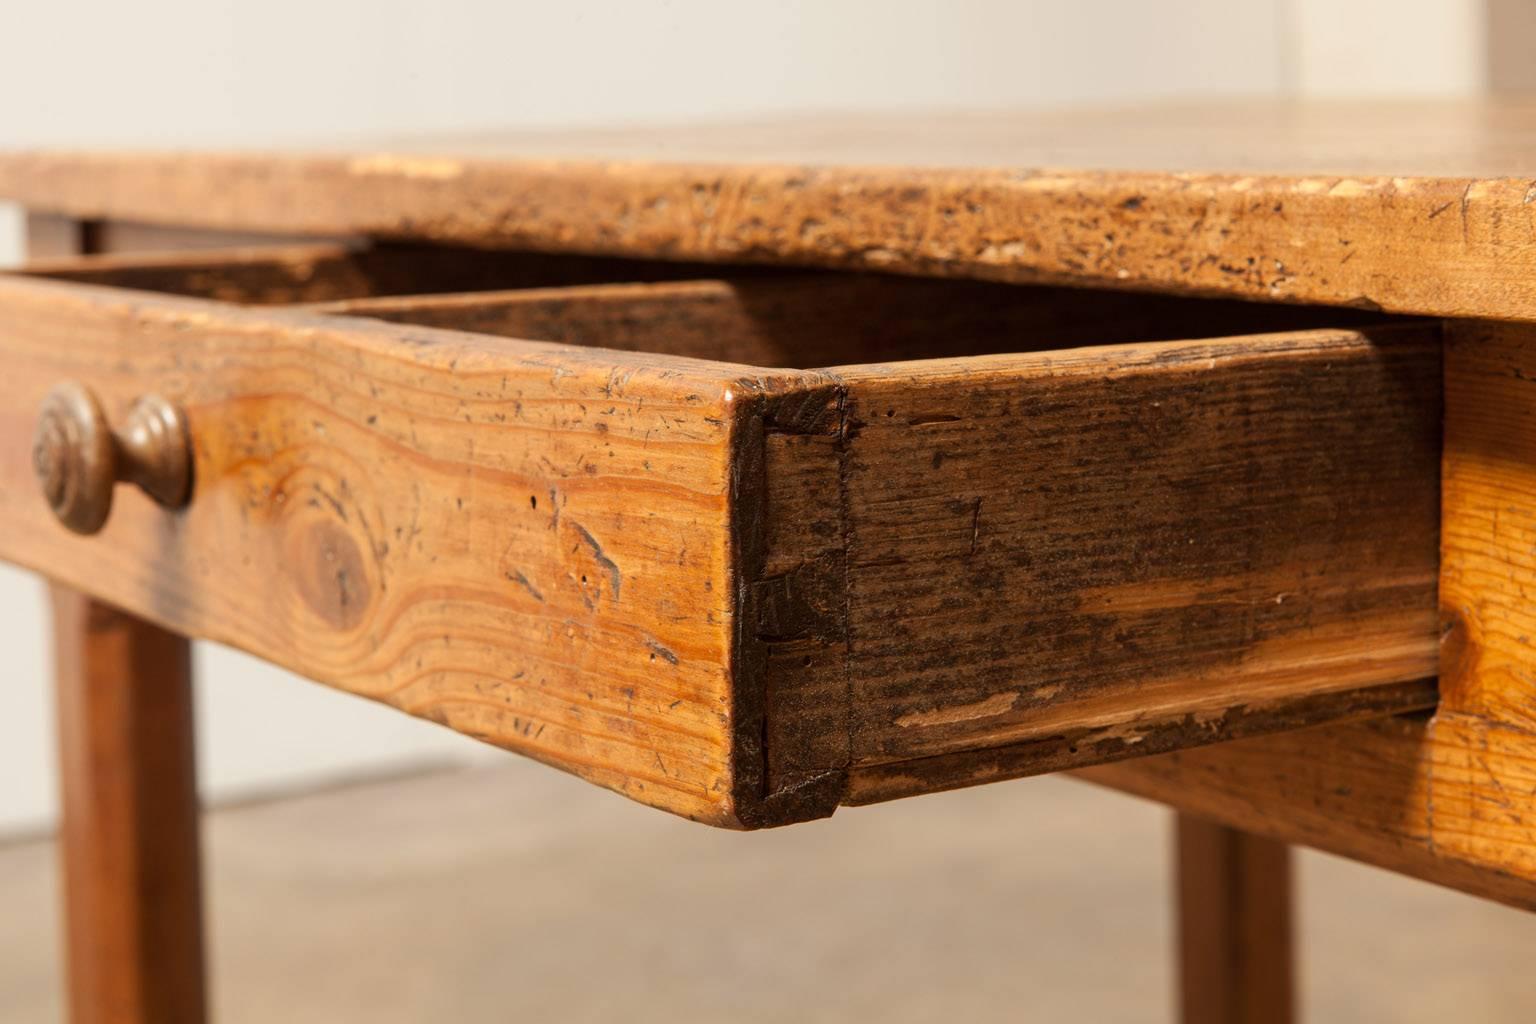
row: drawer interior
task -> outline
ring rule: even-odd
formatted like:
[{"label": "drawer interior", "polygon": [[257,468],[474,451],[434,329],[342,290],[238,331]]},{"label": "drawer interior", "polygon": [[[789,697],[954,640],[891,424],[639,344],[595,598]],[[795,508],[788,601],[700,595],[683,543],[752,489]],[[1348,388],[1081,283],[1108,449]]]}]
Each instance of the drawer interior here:
[{"label": "drawer interior", "polygon": [[[27,275],[65,281],[212,299],[246,305],[276,305],[327,302],[378,296],[569,286],[609,282],[652,282],[718,276],[718,266],[605,257],[501,251],[401,243],[358,244],[320,243],[252,246],[165,252],[125,252],[31,262],[24,270]],[[770,268],[737,268],[736,276],[770,276],[784,273]]]},{"label": "drawer interior", "polygon": [[31,265],[28,274],[59,280],[205,298],[247,305],[305,304],[320,312],[507,337],[772,367],[806,368],[1004,353],[1363,325],[1386,319],[1369,311],[974,281],[711,265],[394,244],[365,247],[318,245],[91,257]]}]

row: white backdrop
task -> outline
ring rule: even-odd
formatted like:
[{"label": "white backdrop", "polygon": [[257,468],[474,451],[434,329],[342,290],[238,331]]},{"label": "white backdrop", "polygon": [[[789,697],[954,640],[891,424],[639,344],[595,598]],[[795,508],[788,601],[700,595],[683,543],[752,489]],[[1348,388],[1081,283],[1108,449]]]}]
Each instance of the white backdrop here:
[{"label": "white backdrop", "polygon": [[[807,110],[988,107],[1137,102],[1194,95],[1467,94],[1483,88],[1487,48],[1483,0],[1073,0],[607,0],[603,2],[324,0],[138,0],[132,3],[5,0],[0,8],[0,147],[67,145],[157,147],[360,139],[534,125],[659,121]],[[300,681],[225,649],[199,647],[199,758],[205,796],[215,800],[401,767],[424,760],[496,754],[439,728]],[[52,821],[55,797],[45,616],[39,583],[23,573],[0,569],[0,647],[0,832],[35,829]],[[18,218],[8,209],[0,217],[0,262],[19,257]]]}]

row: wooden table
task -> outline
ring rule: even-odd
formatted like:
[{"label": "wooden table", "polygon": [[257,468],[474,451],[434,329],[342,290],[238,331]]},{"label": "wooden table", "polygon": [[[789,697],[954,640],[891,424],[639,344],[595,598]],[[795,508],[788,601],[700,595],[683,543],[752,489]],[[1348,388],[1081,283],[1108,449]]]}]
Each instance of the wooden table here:
[{"label": "wooden table", "polygon": [[221,154],[15,153],[0,156],[0,194],[28,206],[35,263],[0,280],[0,555],[55,581],[73,1019],[196,1022],[204,1013],[187,636],[225,641],[297,672],[559,767],[662,810],[733,829],[791,825],[860,804],[1061,769],[1179,808],[1184,1019],[1278,1022],[1292,1015],[1286,846],[1302,843],[1520,906],[1536,906],[1536,846],[1524,817],[1536,791],[1536,614],[1524,599],[1536,570],[1536,105],[1468,103],[1174,108],[1095,113],[836,119],[402,145],[342,152]]}]

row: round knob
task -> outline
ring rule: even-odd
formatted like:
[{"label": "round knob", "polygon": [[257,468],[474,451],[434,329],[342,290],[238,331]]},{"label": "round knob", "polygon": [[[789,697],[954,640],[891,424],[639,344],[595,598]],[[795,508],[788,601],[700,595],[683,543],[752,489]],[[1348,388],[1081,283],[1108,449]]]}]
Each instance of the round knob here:
[{"label": "round knob", "polygon": [[114,485],[118,480],[135,483],[164,507],[180,507],[190,497],[192,461],[187,421],[182,411],[157,395],[146,395],[132,406],[120,432],[112,432],[98,400],[88,388],[71,381],[56,386],[44,400],[35,436],[33,454],[34,468],[45,497],[61,522],[76,533],[91,534],[101,530],[110,511]]}]

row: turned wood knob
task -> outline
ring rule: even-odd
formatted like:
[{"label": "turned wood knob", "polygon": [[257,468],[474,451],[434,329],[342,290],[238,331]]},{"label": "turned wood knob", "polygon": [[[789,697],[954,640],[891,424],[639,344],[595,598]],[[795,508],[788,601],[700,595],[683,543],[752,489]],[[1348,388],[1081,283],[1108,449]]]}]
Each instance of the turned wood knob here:
[{"label": "turned wood knob", "polygon": [[183,506],[190,496],[192,463],[188,428],[184,412],[156,394],[142,397],[133,405],[119,432],[110,429],[99,401],[89,389],[72,381],[57,385],[43,401],[34,441],[33,458],[35,471],[45,497],[62,524],[80,534],[93,534],[103,527],[110,511],[114,486],[118,481],[133,482],[166,508]]}]

